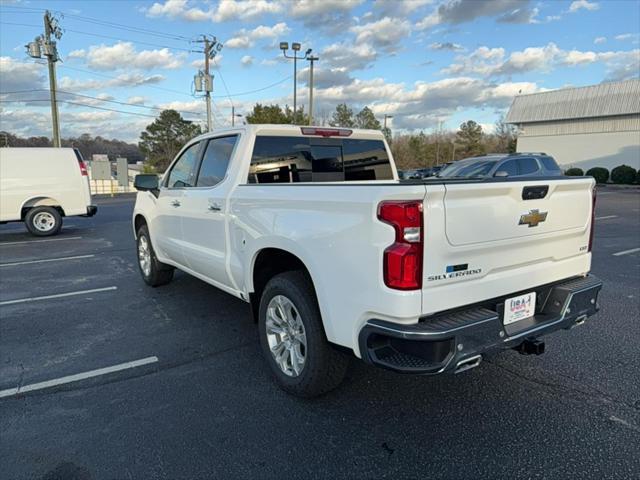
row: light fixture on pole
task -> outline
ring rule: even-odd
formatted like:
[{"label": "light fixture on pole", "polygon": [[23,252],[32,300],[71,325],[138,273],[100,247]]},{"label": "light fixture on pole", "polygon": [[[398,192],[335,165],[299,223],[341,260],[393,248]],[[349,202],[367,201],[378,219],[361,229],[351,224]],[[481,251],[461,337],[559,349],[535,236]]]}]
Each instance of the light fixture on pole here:
[{"label": "light fixture on pole", "polygon": [[388,129],[387,128],[387,119],[392,119],[393,117],[393,115],[384,114],[384,130]]},{"label": "light fixture on pole", "polygon": [[286,51],[290,48],[288,42],[280,42],[279,46],[282,51],[285,58],[289,58],[294,60],[294,74],[293,78],[294,82],[293,113],[293,122],[294,124],[297,116],[297,60],[307,59],[307,58],[311,53],[312,49],[308,49],[303,56],[298,56],[296,52],[301,51],[301,44],[296,42],[291,43],[291,48],[294,52],[293,55],[288,55]]},{"label": "light fixture on pole", "polygon": [[235,112],[235,106],[232,106],[232,126],[235,126],[235,118],[242,118],[243,116],[242,114],[236,113]]}]

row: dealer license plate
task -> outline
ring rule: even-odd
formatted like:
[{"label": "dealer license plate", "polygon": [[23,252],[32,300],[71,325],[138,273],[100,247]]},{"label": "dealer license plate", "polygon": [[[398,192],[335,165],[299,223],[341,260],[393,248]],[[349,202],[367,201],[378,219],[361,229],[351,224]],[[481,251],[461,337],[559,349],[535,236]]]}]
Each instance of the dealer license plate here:
[{"label": "dealer license plate", "polygon": [[504,315],[503,322],[505,326],[531,317],[535,314],[536,296],[536,292],[531,292],[526,294],[510,298],[505,301],[504,308]]}]

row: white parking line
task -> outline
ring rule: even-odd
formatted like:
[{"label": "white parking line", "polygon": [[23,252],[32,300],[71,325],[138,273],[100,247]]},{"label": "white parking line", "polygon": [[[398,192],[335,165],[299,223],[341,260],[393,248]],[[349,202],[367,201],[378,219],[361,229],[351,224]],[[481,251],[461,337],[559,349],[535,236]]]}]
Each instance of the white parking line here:
[{"label": "white parking line", "polygon": [[87,258],[91,258],[95,256],[94,254],[88,254],[90,255],[85,255],[65,257],[37,260],[17,262],[10,263],[0,264],[0,267],[5,267],[23,265],[52,262],[61,261],[81,259]]},{"label": "white parking line", "polygon": [[602,220],[616,218],[619,216],[617,215],[610,215],[606,216],[603,216],[594,218],[597,220]]},{"label": "white parking line", "polygon": [[636,248],[628,250],[619,252],[613,254],[613,256],[620,256],[637,252],[640,252],[640,248]]},{"label": "white parking line", "polygon": [[0,306],[14,304],[36,301],[59,298],[94,293],[116,290],[117,286],[108,287],[86,290],[51,295],[10,300],[0,302]]},{"label": "white parking line", "polygon": [[22,393],[38,390],[91,378],[145,365],[158,362],[158,358],[153,356],[112,366],[80,373],[38,383],[2,390],[0,392],[0,398],[12,396]]},{"label": "white parking line", "polygon": [[79,236],[75,236],[77,237],[67,237],[51,239],[35,240],[22,241],[14,242],[0,242],[0,246],[13,245],[25,244],[45,242],[49,242],[80,239],[83,237]]}]

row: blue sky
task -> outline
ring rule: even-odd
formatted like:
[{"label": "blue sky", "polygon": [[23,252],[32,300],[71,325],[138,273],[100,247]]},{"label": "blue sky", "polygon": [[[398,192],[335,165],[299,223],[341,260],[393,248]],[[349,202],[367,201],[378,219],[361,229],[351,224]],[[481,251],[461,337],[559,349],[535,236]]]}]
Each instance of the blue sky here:
[{"label": "blue sky", "polygon": [[[203,55],[195,52],[201,46],[190,41],[203,34],[215,35],[224,45],[213,69],[215,126],[230,124],[232,103],[239,113],[249,112],[254,102],[292,104],[293,65],[278,49],[279,41],[300,42],[321,58],[316,64],[315,114],[317,122],[330,116],[337,103],[345,102],[357,110],[368,104],[379,118],[389,114],[394,131],[430,131],[439,124],[454,130],[463,120],[474,119],[489,129],[517,94],[638,77],[640,68],[640,2],[636,0],[492,0],[376,0],[251,0],[69,1],[0,1],[0,129],[24,135],[50,135],[46,66],[26,56],[24,45],[42,32],[43,9],[54,11],[64,32],[59,44],[58,82],[61,92],[61,129],[64,137],[87,133],[134,142],[160,108],[177,108],[185,117],[204,123],[205,102],[192,94],[193,76],[201,66]],[[298,63],[298,102],[308,108],[307,61]]]}]

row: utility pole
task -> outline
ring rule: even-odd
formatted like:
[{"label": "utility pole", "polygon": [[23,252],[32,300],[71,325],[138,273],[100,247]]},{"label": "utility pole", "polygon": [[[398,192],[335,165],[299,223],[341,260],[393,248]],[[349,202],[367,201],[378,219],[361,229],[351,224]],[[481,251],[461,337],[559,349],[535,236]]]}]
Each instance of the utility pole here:
[{"label": "utility pole", "polygon": [[279,46],[282,51],[285,58],[289,58],[294,60],[294,73],[293,77],[294,83],[293,106],[293,123],[296,124],[297,110],[297,59],[307,59],[310,54],[311,54],[312,50],[308,49],[303,56],[297,56],[297,52],[301,50],[301,44],[296,42],[292,43],[291,47],[294,52],[293,56],[287,55],[287,51],[289,47],[288,42],[280,42]]},{"label": "utility pole", "polygon": [[[209,40],[206,36],[203,38],[204,42],[205,67],[204,74],[206,80],[204,84],[208,86],[205,89],[205,100],[206,106],[207,126],[207,130],[210,132],[212,129],[212,119],[211,100],[212,80],[209,71],[209,57],[211,46]],[[207,79],[208,81],[210,85],[207,84]]]},{"label": "utility pole", "polygon": [[59,61],[56,44],[56,41],[51,39],[52,36],[59,40],[62,35],[62,31],[59,27],[57,21],[48,10],[44,15],[44,36],[38,36],[33,41],[26,45],[28,55],[34,58],[42,58],[42,54],[47,58],[49,79],[50,91],[51,111],[53,135],[53,146],[58,148],[61,147],[61,143],[58,111],[56,89],[57,87],[55,62]]},{"label": "utility pole", "polygon": [[309,81],[309,125],[312,125],[314,123],[313,118],[313,100],[314,78],[314,62],[319,60],[318,56],[309,55],[306,59],[310,62]]},{"label": "utility pole", "polygon": [[204,71],[199,71],[197,75],[194,77],[195,91],[198,92],[205,91],[205,97],[207,120],[207,130],[211,132],[213,128],[212,121],[211,94],[213,87],[213,77],[210,73],[210,60],[214,58],[223,47],[222,43],[218,42],[216,37],[210,37],[203,34],[201,40],[197,40],[198,43],[203,43],[204,45],[203,52],[205,57],[204,62]]}]

